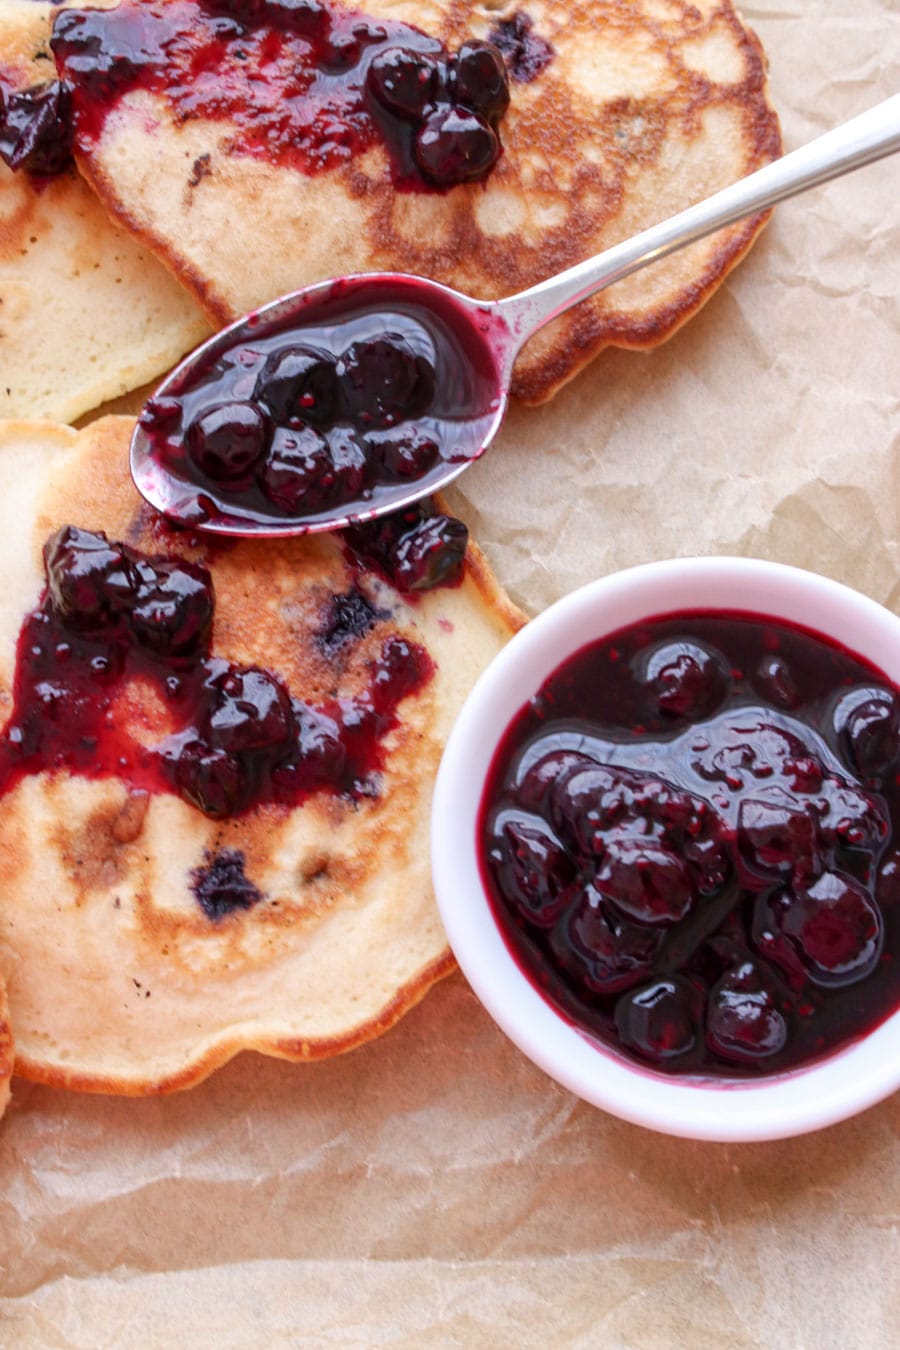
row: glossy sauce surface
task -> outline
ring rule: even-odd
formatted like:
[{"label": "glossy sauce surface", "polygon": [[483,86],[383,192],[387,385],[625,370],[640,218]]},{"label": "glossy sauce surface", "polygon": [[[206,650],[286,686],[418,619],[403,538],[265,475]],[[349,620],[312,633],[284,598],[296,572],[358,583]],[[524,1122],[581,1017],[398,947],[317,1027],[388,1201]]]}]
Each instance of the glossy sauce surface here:
[{"label": "glossy sauce surface", "polygon": [[144,444],[135,476],[154,504],[178,520],[222,529],[290,520],[327,523],[336,513],[354,517],[403,499],[413,484],[424,489],[452,463],[464,463],[479,454],[502,398],[492,344],[492,316],[485,314],[481,330],[451,298],[429,294],[426,307],[415,279],[397,277],[385,285],[366,280],[336,282],[296,306],[285,300],[242,327],[241,334],[217,338],[202,363],[175,374],[148,404],[139,421]]},{"label": "glossy sauce surface", "polygon": [[587,1033],[636,1061],[671,1074],[734,1077],[789,1070],[833,1051],[878,1024],[900,1005],[900,853],[894,827],[900,811],[900,701],[884,674],[814,633],[763,617],[710,613],[659,617],[584,649],[561,667],[511,723],[498,748],[481,803],[479,837],[485,886],[510,951],[540,993]]}]

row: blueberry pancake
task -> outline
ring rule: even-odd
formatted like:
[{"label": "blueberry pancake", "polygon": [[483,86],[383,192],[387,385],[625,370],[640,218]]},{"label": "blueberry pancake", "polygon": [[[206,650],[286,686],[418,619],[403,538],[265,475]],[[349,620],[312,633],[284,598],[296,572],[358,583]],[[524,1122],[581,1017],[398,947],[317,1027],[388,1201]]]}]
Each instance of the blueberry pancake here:
[{"label": "blueberry pancake", "polygon": [[0,972],[7,978],[19,1073],[31,1079],[86,1090],[141,1094],[188,1087],[245,1047],[291,1059],[313,1059],[348,1050],[391,1026],[452,964],[431,892],[428,835],[431,787],[445,736],[474,678],[524,619],[503,596],[462,525],[430,505],[351,534],[284,541],[218,542],[169,530],[137,497],[126,471],[131,419],[110,416],[79,432],[50,422],[8,422],[0,426],[0,450],[10,486],[0,507],[4,537],[23,540],[8,560],[0,608],[0,688],[4,711],[0,745],[0,859],[5,891],[0,921]]},{"label": "blueberry pancake", "polygon": [[[52,7],[33,0],[0,0],[0,151],[18,167],[15,172],[0,158],[0,417],[45,416],[69,420],[158,376],[209,332],[209,323],[195,302],[145,246],[112,221],[56,141],[40,148],[15,135],[28,110],[46,119],[54,97],[55,67],[47,42]],[[43,92],[22,102],[27,90]]]},{"label": "blueberry pancake", "polygon": [[[168,263],[217,323],[304,284],[341,273],[390,269],[425,274],[485,299],[515,293],[732,182],[781,153],[779,125],[769,103],[763,51],[728,0],[530,0],[530,4],[367,0],[364,12],[314,0],[124,0],[113,10],[63,9],[54,16],[52,44],[59,72],[72,87],[77,162],[112,216]],[[526,401],[543,402],[607,345],[648,348],[668,337],[704,303],[750,246],[763,220],[744,221],[615,286],[557,321],[525,348],[513,391]]]}]

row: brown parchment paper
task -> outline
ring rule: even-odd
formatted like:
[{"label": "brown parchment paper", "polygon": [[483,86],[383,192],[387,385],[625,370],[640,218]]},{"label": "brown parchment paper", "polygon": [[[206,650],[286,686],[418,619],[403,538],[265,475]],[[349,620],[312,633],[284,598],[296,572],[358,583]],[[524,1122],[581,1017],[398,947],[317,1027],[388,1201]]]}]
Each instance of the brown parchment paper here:
[{"label": "brown parchment paper", "polygon": [[[456,974],[380,1041],[339,1060],[299,1067],[245,1055],[188,1095],[139,1101],[69,1095],[17,1082],[0,1135],[0,1344],[4,1347],[536,1346],[843,1349],[900,1345],[897,1230],[900,1219],[900,1097],[819,1134],[765,1145],[719,1146],[663,1138],[592,1110],[546,1079],[503,1038]],[[753,253],[702,313],[664,348],[649,356],[609,352],[546,409],[514,410],[497,448],[462,478],[455,499],[515,599],[533,614],[570,588],[623,565],[674,555],[736,552],[793,562],[842,579],[900,610],[900,160],[890,160],[780,207]],[[790,148],[900,89],[900,11],[895,0],[757,0],[742,7],[769,52],[773,95]]]}]

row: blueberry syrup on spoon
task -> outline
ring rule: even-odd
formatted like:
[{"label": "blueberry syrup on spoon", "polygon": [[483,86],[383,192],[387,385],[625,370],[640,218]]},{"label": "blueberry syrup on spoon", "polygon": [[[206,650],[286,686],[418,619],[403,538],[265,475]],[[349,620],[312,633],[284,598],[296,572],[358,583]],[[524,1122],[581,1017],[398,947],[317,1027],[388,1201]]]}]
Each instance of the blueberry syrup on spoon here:
[{"label": "blueberry syrup on spoon", "polygon": [[480,326],[450,293],[436,287],[427,308],[420,303],[420,284],[413,278],[387,275],[328,283],[279,301],[220,334],[174,372],[141,413],[132,447],[132,469],[142,493],[167,516],[214,532],[277,534],[322,528],[399,510],[456,474],[477,454],[505,407],[491,334],[497,324],[486,314]]}]

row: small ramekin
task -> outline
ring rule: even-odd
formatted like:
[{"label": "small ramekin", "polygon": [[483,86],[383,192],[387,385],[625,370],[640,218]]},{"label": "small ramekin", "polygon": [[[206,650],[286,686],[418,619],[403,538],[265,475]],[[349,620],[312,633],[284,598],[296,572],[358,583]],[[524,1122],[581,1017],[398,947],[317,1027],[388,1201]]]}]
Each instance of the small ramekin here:
[{"label": "small ramekin", "polygon": [[496,1023],[529,1058],[555,1080],[590,1103],[628,1121],[672,1135],[723,1142],[768,1140],[800,1134],[838,1122],[876,1103],[900,1087],[900,1011],[841,1051],[788,1073],[757,1078],[693,1080],[660,1073],[627,1060],[575,1028],[540,995],[513,958],[493,916],[482,882],[476,832],[483,786],[497,746],[511,720],[559,665],[582,646],[641,620],[669,613],[713,609],[781,618],[830,637],[882,670],[894,685],[900,685],[900,619],[874,601],[841,584],[807,571],[761,560],[725,557],[682,559],[639,566],[593,582],[558,601],[518,633],[483,674],[468,699],[449,738],[437,778],[432,817],[432,864],[437,901],[450,944],[467,981]]}]

